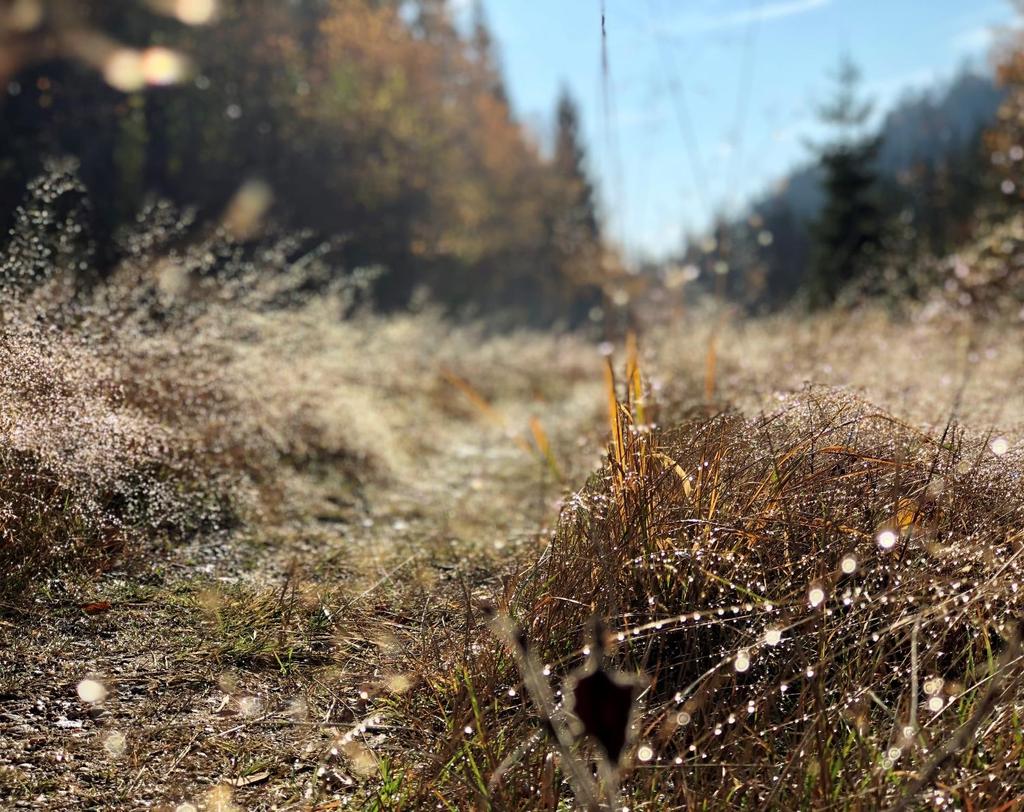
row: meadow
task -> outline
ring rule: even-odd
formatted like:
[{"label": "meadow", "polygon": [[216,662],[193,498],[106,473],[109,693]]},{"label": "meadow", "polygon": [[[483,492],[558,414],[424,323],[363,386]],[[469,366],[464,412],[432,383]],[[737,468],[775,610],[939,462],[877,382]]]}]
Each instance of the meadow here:
[{"label": "meadow", "polygon": [[[1022,330],[1015,313],[981,305],[999,299],[989,278],[973,279],[972,309],[954,297],[887,310],[882,304],[750,319],[711,304],[640,319],[640,331],[603,343],[579,333],[504,331],[449,320],[431,305],[387,316],[365,306],[371,271],[324,288],[319,250],[287,235],[252,246],[217,228],[202,243],[176,247],[168,211],[125,239],[132,250],[109,278],[84,290],[61,273],[74,241],[9,249],[4,272],[25,282],[5,304],[0,419],[0,603],[0,793],[7,808],[306,809],[515,809],[1016,808],[1024,775],[1020,674]],[[627,696],[619,759],[567,710],[581,680],[596,668]]]}]

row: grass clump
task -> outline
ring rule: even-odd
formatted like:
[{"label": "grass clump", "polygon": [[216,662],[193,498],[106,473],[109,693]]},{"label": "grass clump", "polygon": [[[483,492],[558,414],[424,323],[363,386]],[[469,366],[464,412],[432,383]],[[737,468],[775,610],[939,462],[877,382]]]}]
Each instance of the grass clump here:
[{"label": "grass clump", "polygon": [[[694,414],[668,430],[640,422],[634,395],[640,392],[638,371],[629,376],[630,398],[612,401],[613,441],[605,466],[565,506],[550,544],[537,561],[505,581],[496,605],[519,623],[554,688],[584,662],[588,625],[595,616],[607,623],[603,644],[619,667],[647,681],[633,732],[636,740],[617,801],[633,808],[876,808],[903,803],[956,803],[993,808],[1016,799],[1022,771],[1019,716],[1021,705],[1020,591],[1022,579],[1020,460],[949,425],[943,434],[925,433],[846,393],[813,389],[788,399],[775,413],[750,420],[736,413]],[[558,749],[538,732],[544,727],[510,657],[481,632],[470,654],[453,655],[464,683],[441,690],[451,722],[449,760],[424,783],[452,803],[491,803],[502,809],[561,809],[572,796]],[[574,758],[590,761],[590,746],[581,742]]]},{"label": "grass clump", "polygon": [[333,626],[331,611],[318,597],[302,593],[289,579],[281,589],[253,588],[239,585],[223,589],[202,590],[196,595],[195,604],[206,616],[208,637],[207,641],[218,660],[253,669],[276,667],[284,674],[298,664],[323,663],[329,661],[333,642]]},{"label": "grass clump", "polygon": [[[159,385],[165,370],[158,368],[135,369],[125,362],[123,339],[98,340],[89,330],[52,330],[30,322],[23,311],[6,310],[0,354],[0,533],[5,539],[0,599],[14,599],[33,575],[44,570],[105,566],[134,530],[174,537],[232,524],[241,505],[238,477],[206,451],[197,432],[174,432],[172,419],[156,414],[152,404],[132,400],[132,390]],[[182,401],[197,392],[184,387]]]},{"label": "grass clump", "polygon": [[[120,237],[116,267],[101,275],[89,237],[90,205],[72,163],[55,161],[31,186],[0,258],[0,461],[0,564],[0,601],[12,604],[39,573],[110,566],[129,538],[181,540],[227,528],[279,507],[288,489],[288,473],[315,459],[325,459],[339,476],[370,467],[369,455],[355,449],[336,424],[319,413],[310,386],[273,385],[283,359],[259,355],[290,330],[294,341],[312,337],[314,319],[337,321],[349,312],[373,275],[369,270],[341,278],[327,263],[332,246],[312,243],[307,235],[266,234],[261,240],[243,240],[221,227],[196,234],[191,216],[165,204],[150,205]],[[317,315],[292,316],[306,305]]]}]

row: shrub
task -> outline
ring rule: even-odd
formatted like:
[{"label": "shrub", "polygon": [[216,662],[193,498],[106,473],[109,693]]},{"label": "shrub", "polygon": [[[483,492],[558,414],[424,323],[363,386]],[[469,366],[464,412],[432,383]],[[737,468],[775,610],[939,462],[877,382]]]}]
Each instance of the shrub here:
[{"label": "shrub", "polygon": [[[276,323],[315,300],[321,316],[337,320],[354,309],[373,278],[372,269],[340,278],[328,264],[332,246],[271,229],[259,240],[241,239],[223,227],[195,233],[189,213],[154,202],[121,237],[122,261],[103,279],[95,264],[89,236],[88,206],[72,162],[52,161],[45,176],[33,182],[0,262],[4,301],[0,320],[0,535],[4,539],[0,599],[13,598],[33,574],[47,569],[107,565],[134,529],[179,538],[224,527],[271,505],[280,490],[278,465],[282,460],[302,464],[314,446],[328,447],[323,423],[302,425],[294,417],[309,404],[292,392],[292,413],[272,412],[288,392],[254,393],[249,375],[255,365],[246,348],[288,328]],[[299,317],[290,326],[310,327]]]}]

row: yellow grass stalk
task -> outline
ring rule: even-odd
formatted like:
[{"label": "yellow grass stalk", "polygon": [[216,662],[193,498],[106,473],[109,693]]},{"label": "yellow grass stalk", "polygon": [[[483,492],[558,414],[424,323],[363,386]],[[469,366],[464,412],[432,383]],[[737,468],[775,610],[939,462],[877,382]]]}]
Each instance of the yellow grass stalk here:
[{"label": "yellow grass stalk", "polygon": [[552,472],[559,481],[564,480],[564,476],[556,460],[547,435],[539,419],[535,416],[530,418],[530,427],[537,449],[542,457],[547,463]]},{"label": "yellow grass stalk", "polygon": [[716,386],[717,356],[717,335],[713,333],[709,340],[708,348],[705,361],[705,401],[710,404],[714,398]]},{"label": "yellow grass stalk", "polygon": [[[509,422],[506,416],[496,408],[465,379],[447,367],[442,367],[440,371],[442,378],[462,394],[489,420],[503,429],[507,429]],[[533,449],[525,439],[517,434],[511,436],[516,445],[529,454],[533,455]]]}]

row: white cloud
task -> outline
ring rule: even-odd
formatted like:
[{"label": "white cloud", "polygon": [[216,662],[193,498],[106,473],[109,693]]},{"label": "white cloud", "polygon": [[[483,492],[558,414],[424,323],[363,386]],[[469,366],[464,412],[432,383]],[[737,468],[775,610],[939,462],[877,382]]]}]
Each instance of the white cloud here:
[{"label": "white cloud", "polygon": [[953,49],[960,53],[975,53],[987,51],[992,45],[994,38],[994,30],[989,26],[979,26],[964,31],[953,37],[952,42]]},{"label": "white cloud", "polygon": [[662,26],[661,33],[677,35],[691,33],[698,33],[737,27],[759,22],[766,22],[806,13],[829,6],[834,0],[781,0],[743,10],[713,15],[695,14]]},{"label": "white cloud", "polygon": [[832,0],[787,0],[781,2],[764,5],[743,11],[711,18],[710,22],[716,27],[732,27],[760,21],[772,20],[804,13],[829,5]]}]

